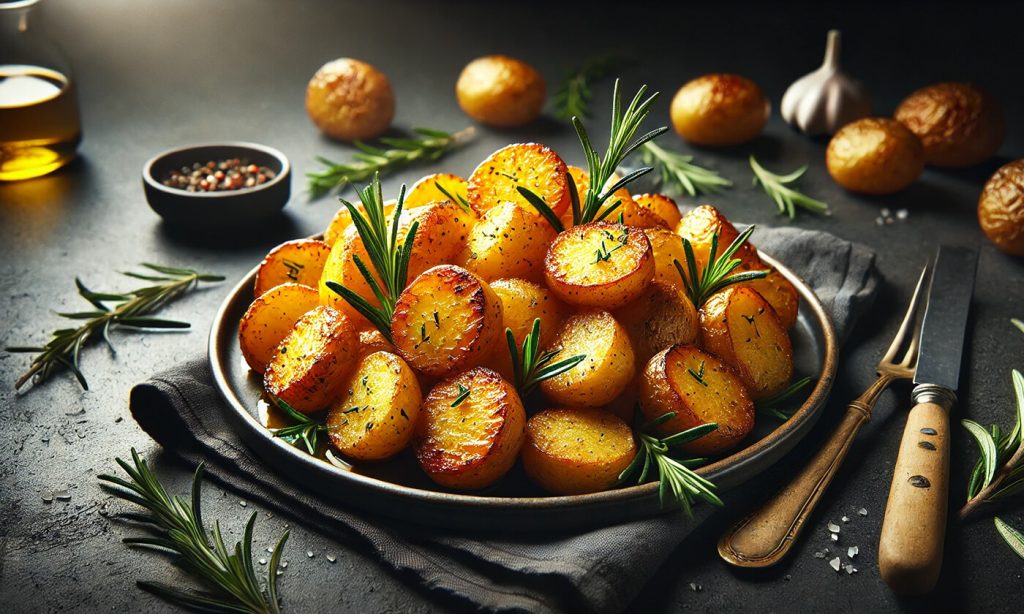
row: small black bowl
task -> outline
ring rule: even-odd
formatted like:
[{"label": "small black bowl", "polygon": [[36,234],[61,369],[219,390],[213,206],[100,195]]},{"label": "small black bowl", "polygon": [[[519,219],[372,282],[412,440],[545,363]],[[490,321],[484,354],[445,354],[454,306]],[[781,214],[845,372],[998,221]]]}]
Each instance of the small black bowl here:
[{"label": "small black bowl", "polygon": [[[289,161],[281,151],[259,144],[243,142],[229,142],[195,145],[169,150],[155,156],[145,164],[142,175],[144,191],[150,207],[167,221],[176,225],[203,226],[247,225],[270,218],[283,208],[290,198],[291,169]],[[238,157],[253,164],[267,167],[275,172],[275,177],[261,185],[229,191],[193,192],[166,186],[161,183],[172,171],[199,162],[217,161]]]}]

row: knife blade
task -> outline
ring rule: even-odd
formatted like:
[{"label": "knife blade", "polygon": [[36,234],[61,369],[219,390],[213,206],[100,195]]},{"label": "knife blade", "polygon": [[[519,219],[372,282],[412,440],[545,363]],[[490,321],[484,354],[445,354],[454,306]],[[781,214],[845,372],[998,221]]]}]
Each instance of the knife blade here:
[{"label": "knife blade", "polygon": [[879,573],[890,589],[902,594],[919,594],[929,592],[937,581],[941,569],[947,514],[949,459],[949,414],[956,400],[969,311],[978,259],[977,249],[941,246],[937,249],[927,307],[922,324],[912,398],[915,405],[910,411],[899,449],[882,526],[879,547]]}]

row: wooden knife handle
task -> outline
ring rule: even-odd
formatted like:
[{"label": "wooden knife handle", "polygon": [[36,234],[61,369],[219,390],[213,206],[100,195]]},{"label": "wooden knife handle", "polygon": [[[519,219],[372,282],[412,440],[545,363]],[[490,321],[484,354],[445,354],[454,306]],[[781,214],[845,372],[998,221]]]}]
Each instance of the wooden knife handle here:
[{"label": "wooden knife handle", "polygon": [[915,405],[909,414],[895,467],[881,532],[879,551],[879,574],[893,591],[902,594],[919,594],[928,592],[934,587],[941,569],[947,512],[949,460],[949,413],[955,401],[955,395],[947,389],[931,385],[918,385],[914,391]]},{"label": "wooden knife handle", "polygon": [[835,431],[809,463],[796,475],[788,485],[748,516],[738,522],[719,539],[718,550],[721,558],[732,565],[751,568],[767,567],[778,563],[788,552],[840,466],[861,426],[868,421],[877,398],[894,378],[883,374],[862,396],[850,403],[845,415]]}]

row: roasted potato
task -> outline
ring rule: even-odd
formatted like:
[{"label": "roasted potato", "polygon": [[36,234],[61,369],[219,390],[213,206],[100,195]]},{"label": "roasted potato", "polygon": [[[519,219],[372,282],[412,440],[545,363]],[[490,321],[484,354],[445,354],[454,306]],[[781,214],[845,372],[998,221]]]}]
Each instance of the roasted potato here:
[{"label": "roasted potato", "polygon": [[533,122],[540,114],[546,99],[546,86],[542,75],[530,65],[520,60],[502,55],[492,55],[475,59],[464,67],[456,84],[456,94],[459,105],[467,115],[480,122],[499,127],[517,127]]},{"label": "roasted potato", "polygon": [[561,216],[570,206],[565,164],[557,154],[546,146],[534,143],[509,145],[493,153],[476,168],[469,179],[468,198],[470,205],[479,216],[501,203],[510,202],[521,207],[531,214],[540,215],[536,210],[516,189],[521,186],[529,189],[541,198],[554,212],[556,216]]},{"label": "roasted potato", "polygon": [[[604,220],[608,222],[618,221],[621,215],[624,224],[638,228],[672,227],[665,224],[663,219],[650,210],[643,207],[634,200],[627,189],[623,186],[609,196],[601,206],[600,211],[605,211],[608,207],[617,206],[607,216]],[[568,166],[568,171],[572,178],[576,187],[582,208],[585,201],[586,193],[590,185],[590,179],[587,171],[577,166]],[[571,206],[560,218],[564,227],[568,228],[573,225]],[[605,188],[619,181],[620,177],[613,173],[605,184]]]},{"label": "roasted potato", "polygon": [[770,269],[767,277],[737,284],[741,286],[746,286],[754,289],[772,306],[784,328],[789,330],[796,322],[798,317],[799,301],[799,294],[794,286],[776,270]]},{"label": "roasted potato", "polygon": [[633,195],[633,200],[641,207],[649,210],[660,218],[664,227],[671,229],[677,228],[682,216],[678,207],[674,200],[663,194],[646,194]]},{"label": "roasted potato", "polygon": [[358,354],[360,358],[364,357],[375,352],[380,352],[397,353],[397,351],[392,343],[376,328],[360,330],[358,333],[359,338],[358,347]]},{"label": "roasted potato", "polygon": [[651,246],[642,229],[605,222],[593,222],[570,228],[558,235],[552,243],[545,258],[545,277],[548,286],[556,296],[565,302],[581,306],[615,309],[636,299],[654,277],[655,267]]},{"label": "roasted potato", "polygon": [[522,451],[523,466],[526,472],[536,483],[549,492],[560,495],[569,495],[596,492],[610,488],[636,455],[636,446],[631,428],[618,417],[604,410],[571,408],[544,409],[530,418],[526,428],[526,439]]},{"label": "roasted potato", "polygon": [[309,116],[319,129],[333,138],[347,141],[374,138],[387,130],[394,115],[395,107],[395,97],[388,78],[380,71],[367,63],[349,58],[341,58],[323,65],[314,75],[308,84],[306,92],[306,109]]},{"label": "roasted potato", "polygon": [[681,237],[675,233],[664,228],[652,228],[643,230],[651,245],[655,266],[655,275],[654,279],[681,288],[686,288],[674,263],[678,260],[685,273],[687,269],[686,256]]},{"label": "roasted potato", "polygon": [[279,398],[300,412],[311,412],[325,408],[335,397],[342,387],[354,364],[358,346],[358,336],[352,323],[341,313],[329,307],[318,306],[301,317],[292,330],[281,342],[266,369],[264,377],[265,390],[272,396]]},{"label": "roasted potato", "polygon": [[[500,279],[489,284],[501,302],[503,319],[502,330],[511,329],[519,348],[531,331],[535,320],[540,319],[540,347],[550,347],[568,311],[566,306],[555,298],[546,287],[521,279]],[[510,353],[504,349],[504,345],[499,340],[499,346],[493,353],[487,364],[511,382],[515,378]]]},{"label": "roasted potato", "polygon": [[429,393],[423,403],[415,434],[414,446],[417,459],[424,472],[437,483],[450,488],[470,490],[483,488],[492,484],[500,478],[513,466],[523,444],[526,418],[524,407],[513,386],[492,370],[480,366],[438,383]]},{"label": "roasted potato", "polygon": [[[323,240],[328,246],[333,247],[338,241],[342,239],[345,233],[353,224],[351,214],[347,207],[342,205],[338,210],[327,227],[324,232]],[[390,220],[396,205],[396,200],[389,200],[384,203],[384,213]],[[355,203],[358,210],[363,212],[364,208],[361,204]]]},{"label": "roasted potato", "polygon": [[[675,232],[690,241],[697,261],[698,268],[702,270],[708,265],[712,240],[715,233],[719,234],[716,253],[719,257],[740,234],[729,220],[712,205],[702,205],[685,214]],[[755,249],[748,240],[737,252],[734,257],[741,260],[741,268],[745,270],[766,270]],[[686,262],[680,260],[686,272]]]},{"label": "roasted potato", "polygon": [[354,263],[356,255],[371,273],[378,284],[382,284],[380,277],[376,274],[366,249],[354,226],[349,226],[342,237],[332,247],[318,285],[321,304],[329,306],[341,312],[350,319],[355,327],[360,330],[371,327],[371,323],[345,300],[326,285],[328,281],[333,281],[353,291],[375,306],[380,304],[363,274]]},{"label": "roasted potato", "polygon": [[599,407],[611,402],[624,390],[635,374],[636,365],[635,356],[626,329],[607,311],[592,310],[572,315],[564,322],[552,347],[561,348],[555,360],[565,359],[578,355],[587,356],[582,362],[566,372],[540,383],[540,389],[554,404],[578,407]]},{"label": "roasted potato", "polygon": [[1002,251],[1011,255],[1024,257],[1024,160],[1015,160],[1000,167],[985,184],[978,202],[978,217],[981,228],[988,238]]},{"label": "roasted potato", "polygon": [[[403,207],[409,209],[422,206],[429,203],[443,201],[451,201],[449,194],[456,199],[460,198],[467,199],[467,192],[468,182],[461,177],[448,173],[438,173],[425,176],[412,185],[403,202]],[[452,204],[460,204],[456,202]]]},{"label": "roasted potato", "polygon": [[771,104],[760,88],[747,78],[732,74],[708,74],[689,81],[678,90],[671,103],[670,110],[671,121],[676,132],[687,141],[700,145],[713,146],[727,146],[740,144],[752,140],[761,133],[770,115]]},{"label": "roasted potato", "polygon": [[838,184],[849,191],[870,194],[888,194],[899,191],[914,182],[923,170],[925,162],[923,146],[917,136],[897,120],[886,118],[865,118],[843,126],[830,140],[826,153],[826,163],[829,173]]},{"label": "roasted potato", "polygon": [[497,347],[503,334],[501,302],[485,281],[469,271],[455,265],[441,265],[428,270],[415,279],[400,296],[396,304],[391,326],[392,338],[399,353],[410,365],[429,376],[442,377],[483,363]]},{"label": "roasted potato", "polygon": [[504,202],[488,210],[470,232],[464,257],[465,267],[487,281],[507,277],[541,281],[544,276],[544,258],[550,245],[557,233],[547,220],[512,203]]},{"label": "roasted potato", "polygon": [[708,423],[717,423],[718,429],[681,447],[687,452],[696,455],[710,455],[722,453],[736,446],[754,427],[755,407],[743,383],[730,366],[691,345],[675,345],[658,353],[647,363],[640,381],[640,402],[642,411],[646,420],[654,420],[667,413],[674,412],[675,416],[657,427],[660,433],[666,436]]},{"label": "roasted potato", "polygon": [[792,377],[793,371],[792,347],[787,331],[769,303],[752,288],[733,286],[713,295],[700,311],[700,346],[734,368],[754,400],[773,395],[785,389]]},{"label": "roasted potato", "polygon": [[970,83],[947,82],[936,84],[917,90],[900,103],[893,117],[916,134],[922,142],[926,164],[945,167],[963,167],[978,164],[993,156],[1002,144],[1005,132],[1003,113],[997,100],[982,88]]},{"label": "roasted potato", "polygon": [[697,338],[699,330],[698,314],[693,304],[679,287],[656,280],[651,282],[640,297],[614,312],[614,316],[627,332],[639,364],[644,364],[655,354],[672,345],[694,343]]},{"label": "roasted potato", "polygon": [[276,286],[267,292],[257,297],[248,308],[239,325],[239,342],[242,355],[253,371],[262,374],[282,341],[293,328],[295,324],[304,314],[318,306],[319,298],[317,291],[311,287],[295,283],[287,283]]},{"label": "roasted potato", "polygon": [[400,357],[392,353],[379,351],[368,355],[360,360],[340,397],[330,407],[326,421],[329,442],[346,457],[361,460],[381,460],[392,456],[406,447],[412,438],[419,414],[422,395],[415,373]]},{"label": "roasted potato", "polygon": [[254,295],[259,296],[275,286],[286,283],[297,283],[312,287],[317,286],[330,251],[330,247],[322,241],[309,239],[303,239],[285,242],[271,250],[261,263],[258,269],[255,282]]}]

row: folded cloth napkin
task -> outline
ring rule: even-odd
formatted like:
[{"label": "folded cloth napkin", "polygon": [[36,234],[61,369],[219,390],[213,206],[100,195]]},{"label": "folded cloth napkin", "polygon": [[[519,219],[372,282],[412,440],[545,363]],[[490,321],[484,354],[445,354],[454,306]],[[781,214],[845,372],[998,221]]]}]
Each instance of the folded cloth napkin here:
[{"label": "folded cloth napkin", "polygon": [[[485,610],[539,612],[574,610],[612,612],[624,609],[673,550],[712,511],[709,506],[698,506],[693,521],[672,513],[585,532],[531,535],[527,533],[482,535],[419,527],[367,516],[306,493],[264,465],[240,440],[224,418],[224,406],[213,384],[206,357],[170,369],[133,388],[130,400],[131,412],[142,428],[169,452],[192,466],[206,462],[206,475],[227,488],[333,538],[352,544],[353,536],[368,545],[385,564],[425,586]],[[756,237],[758,247],[787,265],[813,287],[833,319],[839,338],[843,339],[874,296],[878,279],[871,250],[822,232],[783,228],[759,230]]]}]

